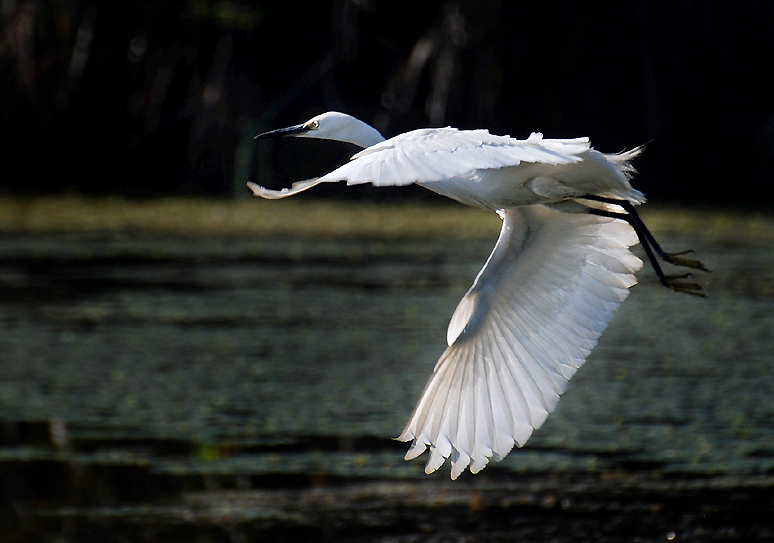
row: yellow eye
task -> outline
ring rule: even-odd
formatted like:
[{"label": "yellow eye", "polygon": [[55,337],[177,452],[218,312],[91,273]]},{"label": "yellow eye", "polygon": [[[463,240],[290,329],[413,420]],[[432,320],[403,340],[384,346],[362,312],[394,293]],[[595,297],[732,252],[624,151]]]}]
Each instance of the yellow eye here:
[{"label": "yellow eye", "polygon": [[317,120],[313,120],[304,125],[304,127],[310,130],[318,130],[319,128],[319,123]]}]

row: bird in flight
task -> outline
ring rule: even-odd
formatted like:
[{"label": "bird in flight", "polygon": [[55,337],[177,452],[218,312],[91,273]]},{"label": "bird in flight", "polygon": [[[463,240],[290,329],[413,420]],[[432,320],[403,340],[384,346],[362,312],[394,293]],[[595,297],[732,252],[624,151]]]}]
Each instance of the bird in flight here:
[{"label": "bird in flight", "polygon": [[295,183],[289,188],[275,191],[248,182],[254,195],[269,199],[286,198],[325,182],[346,181],[348,185],[368,183],[378,186],[418,185],[465,204],[493,211],[502,218],[502,229],[493,251],[454,312],[447,330],[447,347],[436,366],[399,441],[413,441],[405,457],[408,461],[430,449],[425,472],[434,472],[449,458],[453,480],[467,468],[474,473],[507,455],[515,445],[522,447],[555,407],[570,378],[585,361],[617,309],[637,281],[634,274],[643,264],[628,248],[639,241],[662,284],[676,291],[703,297],[702,288],[691,273],[666,275],[660,261],[681,267],[708,271],[700,261],[684,256],[692,251],[665,253],[638,216],[635,206],[645,201],[644,195],[630,185],[631,160],[643,150],[639,148],[617,154],[604,154],[592,149],[588,138],[548,139],[538,132],[523,140],[490,134],[487,130],[458,130],[451,127],[415,130],[387,139],[369,125],[344,113],[326,112],[302,124],[260,134],[255,139],[289,136],[345,141],[364,148],[341,167],[321,177]]}]

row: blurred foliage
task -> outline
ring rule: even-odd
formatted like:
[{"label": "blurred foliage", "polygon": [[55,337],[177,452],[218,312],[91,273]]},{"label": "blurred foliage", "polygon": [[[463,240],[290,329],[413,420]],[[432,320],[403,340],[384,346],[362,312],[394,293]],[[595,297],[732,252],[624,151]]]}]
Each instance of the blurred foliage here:
[{"label": "blurred foliage", "polygon": [[[11,174],[4,174],[0,190],[6,193],[75,192],[130,196],[189,195],[247,195],[246,180],[277,185],[316,175],[346,158],[351,148],[310,146],[306,142],[254,143],[251,137],[260,130],[294,124],[325,110],[341,109],[369,121],[388,136],[418,127],[448,125],[526,137],[533,129],[554,137],[589,135],[598,149],[612,152],[650,141],[648,151],[639,162],[638,187],[657,199],[765,205],[757,196],[769,186],[774,158],[774,86],[765,69],[774,59],[774,4],[764,0],[741,2],[648,1],[633,3],[523,2],[439,0],[424,3],[380,0],[333,0],[305,3],[234,0],[197,0],[150,2],[99,2],[95,0],[13,0],[2,2],[0,52],[0,121],[10,140],[3,146]],[[394,192],[380,191],[363,195],[389,198]]]}]

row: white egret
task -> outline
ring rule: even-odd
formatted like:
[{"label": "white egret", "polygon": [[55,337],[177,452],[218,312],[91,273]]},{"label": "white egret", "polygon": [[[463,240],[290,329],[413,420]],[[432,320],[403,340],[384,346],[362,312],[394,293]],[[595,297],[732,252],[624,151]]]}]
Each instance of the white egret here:
[{"label": "white egret", "polygon": [[515,445],[522,446],[554,409],[569,380],[585,360],[620,304],[627,296],[642,262],[628,250],[639,240],[662,283],[677,291],[702,296],[701,287],[689,274],[665,275],[657,258],[675,265],[707,271],[699,261],[663,251],[642,223],[633,206],[645,202],[644,195],[630,186],[631,160],[641,152],[640,148],[618,154],[603,154],[593,149],[588,138],[547,139],[537,132],[525,140],[490,134],[487,130],[419,129],[386,140],[376,129],[348,115],[332,111],[295,126],[261,134],[255,138],[292,136],[349,142],[365,148],[344,165],[322,177],[296,183],[289,189],[273,191],[249,182],[253,194],[270,199],[289,197],[323,182],[346,181],[348,185],[368,183],[378,186],[417,184],[463,203],[496,212],[503,221],[500,236],[489,258],[453,314],[447,333],[447,345],[408,423],[398,440],[413,442],[406,456],[407,461],[431,449],[425,472],[432,473],[450,457],[452,479],[468,467],[473,474],[484,468],[491,458],[501,460]]}]

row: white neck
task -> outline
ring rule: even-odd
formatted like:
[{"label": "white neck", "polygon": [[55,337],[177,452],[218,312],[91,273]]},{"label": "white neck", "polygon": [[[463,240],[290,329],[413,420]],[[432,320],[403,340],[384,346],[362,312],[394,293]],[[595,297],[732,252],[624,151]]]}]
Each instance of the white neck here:
[{"label": "white neck", "polygon": [[341,141],[352,143],[361,147],[366,148],[386,140],[379,131],[366,123],[357,119],[353,118],[351,119],[357,123],[350,124],[346,132],[341,134],[337,139]]},{"label": "white neck", "polygon": [[315,124],[316,128],[298,135],[302,137],[333,140],[351,143],[365,148],[386,140],[376,129],[364,122],[349,115],[338,112],[326,112],[308,121],[305,125]]}]

